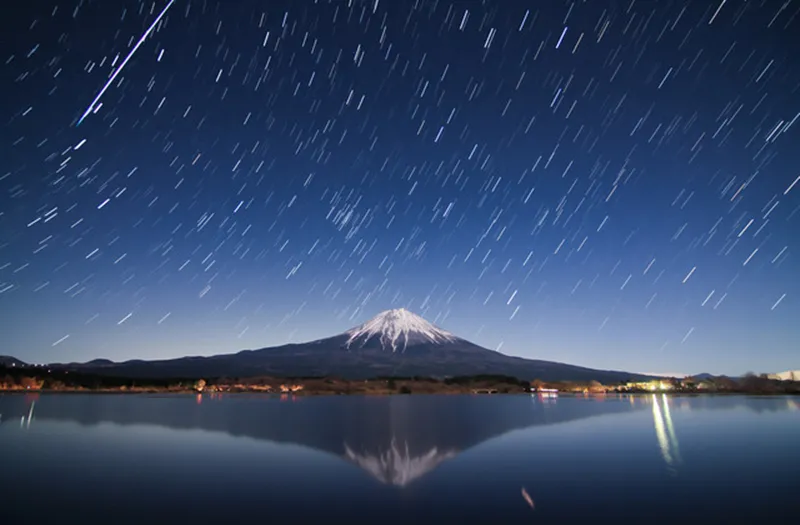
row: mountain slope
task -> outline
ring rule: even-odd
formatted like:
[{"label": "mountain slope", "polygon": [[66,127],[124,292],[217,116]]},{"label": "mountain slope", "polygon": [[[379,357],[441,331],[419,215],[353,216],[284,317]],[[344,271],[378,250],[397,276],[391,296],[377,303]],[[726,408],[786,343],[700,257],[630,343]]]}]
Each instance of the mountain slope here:
[{"label": "mountain slope", "polygon": [[645,379],[649,376],[618,371],[602,371],[561,363],[508,356],[482,347],[442,330],[407,310],[400,309],[383,312],[371,320],[342,334],[316,341],[207,357],[188,357],[170,360],[87,363],[82,365],[59,365],[68,368],[77,368],[90,372],[130,377],[244,377],[262,375],[289,376],[336,376],[354,379],[363,379],[379,376],[427,376],[438,377],[486,374],[510,375],[523,379],[617,382],[626,380]]},{"label": "mountain slope", "polygon": [[0,355],[0,366],[10,367],[29,366],[24,362],[11,356]]}]

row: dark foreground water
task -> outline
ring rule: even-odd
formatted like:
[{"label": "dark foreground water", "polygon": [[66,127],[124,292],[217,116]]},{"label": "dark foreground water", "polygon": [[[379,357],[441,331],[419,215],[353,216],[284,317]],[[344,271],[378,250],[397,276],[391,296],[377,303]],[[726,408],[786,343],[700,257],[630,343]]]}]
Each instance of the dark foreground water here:
[{"label": "dark foreground water", "polygon": [[0,395],[0,523],[232,523],[453,524],[558,523],[800,523],[800,398],[668,397],[662,396],[542,399],[529,396],[434,396],[281,398],[261,396],[77,395]]}]

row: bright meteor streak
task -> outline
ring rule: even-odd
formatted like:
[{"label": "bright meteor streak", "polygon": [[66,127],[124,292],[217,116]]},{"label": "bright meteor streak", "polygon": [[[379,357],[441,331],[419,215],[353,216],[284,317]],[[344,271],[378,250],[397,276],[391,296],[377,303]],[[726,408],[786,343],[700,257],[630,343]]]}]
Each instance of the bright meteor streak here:
[{"label": "bright meteor streak", "polygon": [[76,126],[80,124],[94,109],[99,100],[133,55],[152,31],[174,2],[176,0],[170,0],[169,2],[139,39],[125,58],[116,69],[88,107],[79,119]]}]

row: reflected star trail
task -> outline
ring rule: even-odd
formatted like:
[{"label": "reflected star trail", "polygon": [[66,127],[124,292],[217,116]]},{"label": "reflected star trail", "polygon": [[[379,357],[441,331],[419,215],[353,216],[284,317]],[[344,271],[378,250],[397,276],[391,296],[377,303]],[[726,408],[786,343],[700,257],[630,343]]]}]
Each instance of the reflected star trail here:
[{"label": "reflected star trail", "polygon": [[611,369],[723,373],[772,372],[796,368],[800,282],[797,258],[800,192],[797,144],[800,112],[800,5],[785,3],[630,2],[258,1],[29,2],[4,18],[0,187],[0,303],[5,353],[34,362],[206,355],[315,339],[339,333],[387,308],[405,307],[457,335],[505,353]]}]

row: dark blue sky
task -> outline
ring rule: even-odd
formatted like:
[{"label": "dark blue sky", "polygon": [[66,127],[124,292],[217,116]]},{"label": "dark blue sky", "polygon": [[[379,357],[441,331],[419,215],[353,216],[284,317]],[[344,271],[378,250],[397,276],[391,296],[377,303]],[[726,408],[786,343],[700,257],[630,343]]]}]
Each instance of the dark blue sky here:
[{"label": "dark blue sky", "polygon": [[[798,367],[800,182],[800,6],[781,2],[655,2],[199,1],[42,1],[22,3],[3,18],[0,147],[0,301],[3,352],[33,362],[166,357],[218,353],[310,340],[341,332],[390,307],[406,307],[464,338],[506,353],[599,367],[666,373],[777,371]],[[126,63],[126,57],[166,7],[166,12]]]}]

